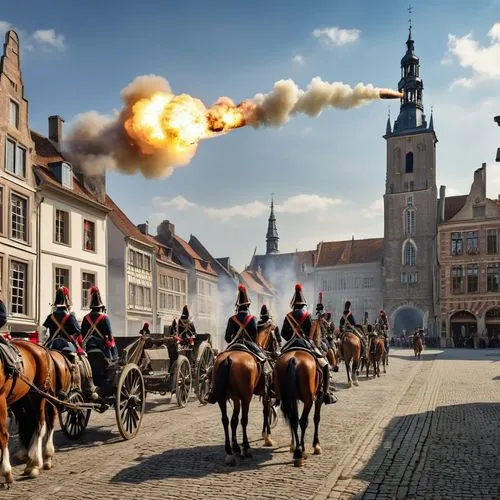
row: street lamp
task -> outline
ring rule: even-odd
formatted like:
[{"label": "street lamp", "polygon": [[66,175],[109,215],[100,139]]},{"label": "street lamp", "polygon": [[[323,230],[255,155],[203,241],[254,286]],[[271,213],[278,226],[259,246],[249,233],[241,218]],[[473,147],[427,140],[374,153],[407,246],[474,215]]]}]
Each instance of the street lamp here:
[{"label": "street lamp", "polygon": [[[500,115],[498,115],[494,117],[494,121],[496,122],[499,127],[500,125]],[[497,149],[496,162],[500,162],[500,148]]]}]

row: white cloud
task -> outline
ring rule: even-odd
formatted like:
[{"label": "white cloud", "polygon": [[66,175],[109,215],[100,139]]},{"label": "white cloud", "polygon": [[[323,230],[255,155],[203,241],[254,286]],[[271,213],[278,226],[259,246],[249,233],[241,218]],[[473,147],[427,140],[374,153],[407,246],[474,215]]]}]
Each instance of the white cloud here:
[{"label": "white cloud", "polygon": [[292,62],[298,65],[304,65],[305,63],[305,58],[301,54],[297,54],[292,58]]},{"label": "white cloud", "polygon": [[314,37],[319,39],[323,41],[326,45],[331,46],[340,46],[351,43],[355,42],[358,40],[362,30],[356,29],[345,29],[337,27],[328,27],[330,28],[316,29],[312,32]]},{"label": "white cloud", "polygon": [[[269,204],[256,200],[247,203],[225,207],[209,207],[203,206],[188,200],[181,195],[166,200],[156,196],[153,200],[153,205],[156,209],[155,218],[158,218],[158,210],[165,210],[174,209],[180,211],[191,209],[196,209],[211,218],[218,219],[224,221],[235,218],[252,219],[261,217],[269,212]],[[285,214],[301,214],[326,210],[343,202],[339,199],[314,195],[302,194],[287,198],[282,204],[275,204],[275,212]]]},{"label": "white cloud", "polygon": [[48,29],[46,30],[36,30],[33,34],[33,38],[40,46],[48,48],[52,48],[61,51],[65,50],[65,39],[64,35],[56,33],[54,29]]},{"label": "white cloud", "polygon": [[4,20],[0,20],[0,37],[3,37],[8,30],[13,29],[17,32],[21,40],[21,49],[31,51],[36,48],[40,48],[46,51],[64,51],[66,48],[65,36],[57,33],[54,29],[40,29],[33,32],[29,33],[19,28]]},{"label": "white cloud", "polygon": [[384,212],[384,203],[383,198],[379,198],[369,205],[367,208],[363,209],[363,214],[364,218],[368,219],[372,219],[382,217]]},{"label": "white cloud", "polygon": [[462,67],[472,69],[473,73],[472,77],[466,78],[459,78],[454,81],[451,87],[460,86],[468,88],[472,87],[477,83],[484,80],[500,79],[500,23],[495,23],[489,31],[490,43],[488,46],[482,46],[478,41],[474,39],[471,32],[466,35],[461,37],[451,34],[448,35],[448,51],[441,63],[447,64],[448,60],[455,58]]}]

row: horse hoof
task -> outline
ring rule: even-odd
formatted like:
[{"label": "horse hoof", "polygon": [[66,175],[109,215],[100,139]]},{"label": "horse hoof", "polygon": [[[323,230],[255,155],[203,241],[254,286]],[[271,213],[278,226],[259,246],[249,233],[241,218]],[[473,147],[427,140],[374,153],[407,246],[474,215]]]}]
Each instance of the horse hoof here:
[{"label": "horse hoof", "polygon": [[31,468],[26,468],[23,473],[23,475],[28,476],[31,478],[36,478],[40,475],[40,471],[39,467],[35,467]]},{"label": "horse hoof", "polygon": [[294,467],[303,467],[304,465],[304,458],[299,458],[294,460]]},{"label": "horse hoof", "polygon": [[347,386],[348,384],[348,388],[351,388],[352,386],[352,382],[348,382]]},{"label": "horse hoof", "polygon": [[274,445],[274,443],[272,439],[268,437],[265,438],[264,446],[267,447],[273,447]]},{"label": "horse hoof", "polygon": [[239,445],[236,444],[232,446],[232,448],[233,454],[237,455],[241,454],[241,449]]},{"label": "horse hoof", "polygon": [[229,466],[233,466],[236,464],[236,460],[234,456],[235,455],[226,455],[225,460],[225,464]]},{"label": "horse hoof", "polygon": [[53,466],[52,463],[52,459],[48,458],[50,459],[46,459],[43,464],[43,469],[46,470],[51,470]]},{"label": "horse hoof", "polygon": [[322,451],[322,450],[319,444],[314,446],[314,450],[313,454],[316,455],[321,455]]},{"label": "horse hoof", "polygon": [[10,471],[6,473],[4,477],[5,479],[5,483],[3,484],[7,485],[7,488],[9,488],[9,485],[13,483],[14,481],[13,475]]},{"label": "horse hoof", "polygon": [[306,460],[308,459],[308,455],[304,452],[302,454],[303,459]]},{"label": "horse hoof", "polygon": [[356,386],[359,386],[359,383],[356,381],[355,381],[352,383]]},{"label": "horse hoof", "polygon": [[252,458],[253,455],[252,454],[251,450],[247,449],[249,450],[244,450],[242,454],[242,457],[245,458]]}]

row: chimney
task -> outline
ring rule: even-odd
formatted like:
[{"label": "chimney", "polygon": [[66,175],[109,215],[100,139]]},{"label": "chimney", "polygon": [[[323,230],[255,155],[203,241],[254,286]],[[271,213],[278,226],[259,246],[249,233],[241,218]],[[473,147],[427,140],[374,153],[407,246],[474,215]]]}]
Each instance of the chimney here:
[{"label": "chimney", "polygon": [[147,235],[149,234],[149,223],[147,220],[145,223],[137,225],[137,227],[142,234]]},{"label": "chimney", "polygon": [[175,225],[168,220],[163,220],[157,228],[158,237],[161,242],[165,245],[169,246],[172,240],[175,235]]},{"label": "chimney", "polygon": [[438,209],[439,213],[438,214],[438,218],[439,222],[444,222],[445,216],[445,200],[446,186],[442,185],[441,187],[440,185],[440,193],[439,198]]},{"label": "chimney", "polygon": [[57,115],[53,115],[48,118],[49,132],[49,139],[58,145],[62,142],[62,135],[64,119]]}]

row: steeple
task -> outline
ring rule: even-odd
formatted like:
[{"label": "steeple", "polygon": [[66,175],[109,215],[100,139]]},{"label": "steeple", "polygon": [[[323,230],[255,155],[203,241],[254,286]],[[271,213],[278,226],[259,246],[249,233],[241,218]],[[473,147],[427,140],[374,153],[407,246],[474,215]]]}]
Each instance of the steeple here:
[{"label": "steeple", "polygon": [[400,133],[417,129],[427,128],[427,123],[425,117],[422,97],[423,91],[423,83],[420,77],[420,65],[418,56],[414,53],[414,41],[412,37],[412,25],[411,20],[412,6],[408,9],[410,14],[409,23],[409,31],[408,38],[406,42],[407,49],[405,54],[401,60],[401,78],[398,84],[398,90],[403,93],[399,115],[395,122],[393,133]]},{"label": "steeple", "polygon": [[386,134],[387,136],[391,135],[392,131],[391,128],[390,111],[390,107],[389,105],[388,113],[388,117],[386,127]]},{"label": "steeple", "polygon": [[268,221],[268,227],[266,237],[266,254],[272,254],[279,253],[278,244],[279,237],[278,232],[276,226],[276,219],[274,213],[274,201],[272,193],[270,209],[271,207],[270,215]]}]

